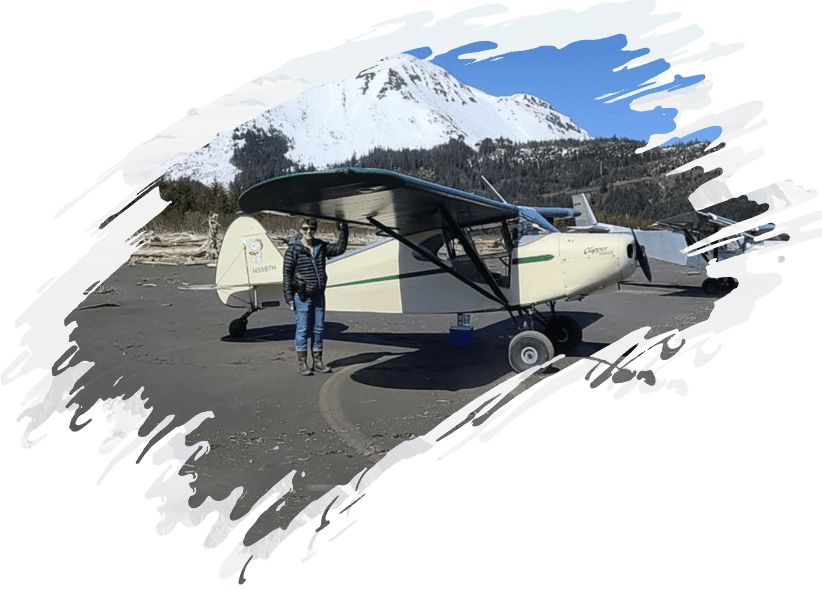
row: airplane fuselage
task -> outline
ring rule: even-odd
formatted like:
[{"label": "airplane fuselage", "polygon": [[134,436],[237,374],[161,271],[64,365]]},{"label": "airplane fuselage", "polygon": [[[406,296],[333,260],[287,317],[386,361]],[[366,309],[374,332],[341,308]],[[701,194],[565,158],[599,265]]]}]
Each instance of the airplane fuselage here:
[{"label": "airplane fuselage", "polygon": [[[390,239],[331,260],[327,268],[329,279],[326,295],[327,308],[331,310],[394,313],[449,313],[493,311],[505,307],[498,302],[489,298],[396,240]],[[508,253],[484,257],[484,262],[498,262],[497,267],[504,272],[494,273],[497,285],[509,304],[515,307],[592,294],[630,276],[636,268],[631,237],[622,235],[574,235],[550,233],[531,237]],[[487,290],[487,284],[471,261],[464,258],[451,260],[449,266]]]},{"label": "airplane fuselage", "polygon": [[[397,240],[386,238],[329,260],[327,267],[326,305],[329,310],[356,312],[430,314],[492,311],[512,307],[518,307],[593,294],[631,276],[637,268],[633,239],[629,235],[541,233],[521,237],[511,249],[499,248],[491,254],[481,252],[483,263],[491,272],[505,303],[486,296],[480,290],[493,294],[485,279],[467,256],[447,257],[441,251],[439,260],[463,280]],[[218,262],[216,281],[219,298],[227,305],[253,308],[284,307],[282,287],[282,254],[257,221],[250,217],[240,217],[228,228]],[[436,231],[408,238],[416,244],[424,244]]]}]

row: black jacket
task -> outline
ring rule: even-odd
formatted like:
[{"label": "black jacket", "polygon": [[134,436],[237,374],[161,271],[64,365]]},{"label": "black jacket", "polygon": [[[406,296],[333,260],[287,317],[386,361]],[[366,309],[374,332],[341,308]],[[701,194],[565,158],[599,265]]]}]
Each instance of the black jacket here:
[{"label": "black jacket", "polygon": [[326,264],[327,259],[344,253],[347,247],[348,237],[348,230],[347,225],[343,224],[338,229],[338,238],[336,243],[328,243],[322,240],[314,239],[314,246],[317,250],[316,256],[312,256],[311,252],[302,244],[300,234],[288,238],[288,248],[284,256],[283,271],[283,292],[286,303],[292,305],[295,293],[299,292],[302,300],[306,297],[315,297],[324,292],[327,283]]}]

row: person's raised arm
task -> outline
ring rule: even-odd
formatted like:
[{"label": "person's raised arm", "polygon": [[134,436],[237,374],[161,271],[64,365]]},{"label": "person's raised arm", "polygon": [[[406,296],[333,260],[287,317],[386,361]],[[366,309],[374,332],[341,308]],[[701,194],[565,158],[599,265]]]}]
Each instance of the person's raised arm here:
[{"label": "person's raised arm", "polygon": [[336,221],[337,237],[337,242],[330,244],[326,247],[326,253],[328,257],[332,257],[340,255],[346,251],[347,247],[349,231],[348,230],[348,226],[346,222],[340,220]]}]

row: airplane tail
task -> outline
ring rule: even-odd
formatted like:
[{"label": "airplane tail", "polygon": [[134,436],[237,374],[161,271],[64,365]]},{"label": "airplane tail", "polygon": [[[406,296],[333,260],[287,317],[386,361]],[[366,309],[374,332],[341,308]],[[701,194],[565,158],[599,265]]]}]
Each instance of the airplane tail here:
[{"label": "airplane tail", "polygon": [[258,308],[279,306],[282,298],[282,278],[283,256],[260,223],[252,217],[240,216],[232,222],[226,231],[218,258],[215,281],[219,298],[225,304],[229,306]]},{"label": "airplane tail", "polygon": [[581,211],[581,215],[575,218],[575,225],[585,227],[597,225],[597,220],[590,205],[586,193],[571,196],[574,209]]}]

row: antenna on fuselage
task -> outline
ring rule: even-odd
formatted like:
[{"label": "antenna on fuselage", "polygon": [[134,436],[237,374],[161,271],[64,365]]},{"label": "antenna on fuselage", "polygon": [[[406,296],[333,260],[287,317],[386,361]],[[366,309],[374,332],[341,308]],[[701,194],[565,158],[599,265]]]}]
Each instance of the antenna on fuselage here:
[{"label": "antenna on fuselage", "polygon": [[508,204],[508,203],[489,181],[482,175],[481,176],[481,177],[484,181],[490,188],[498,197],[502,202]]}]

